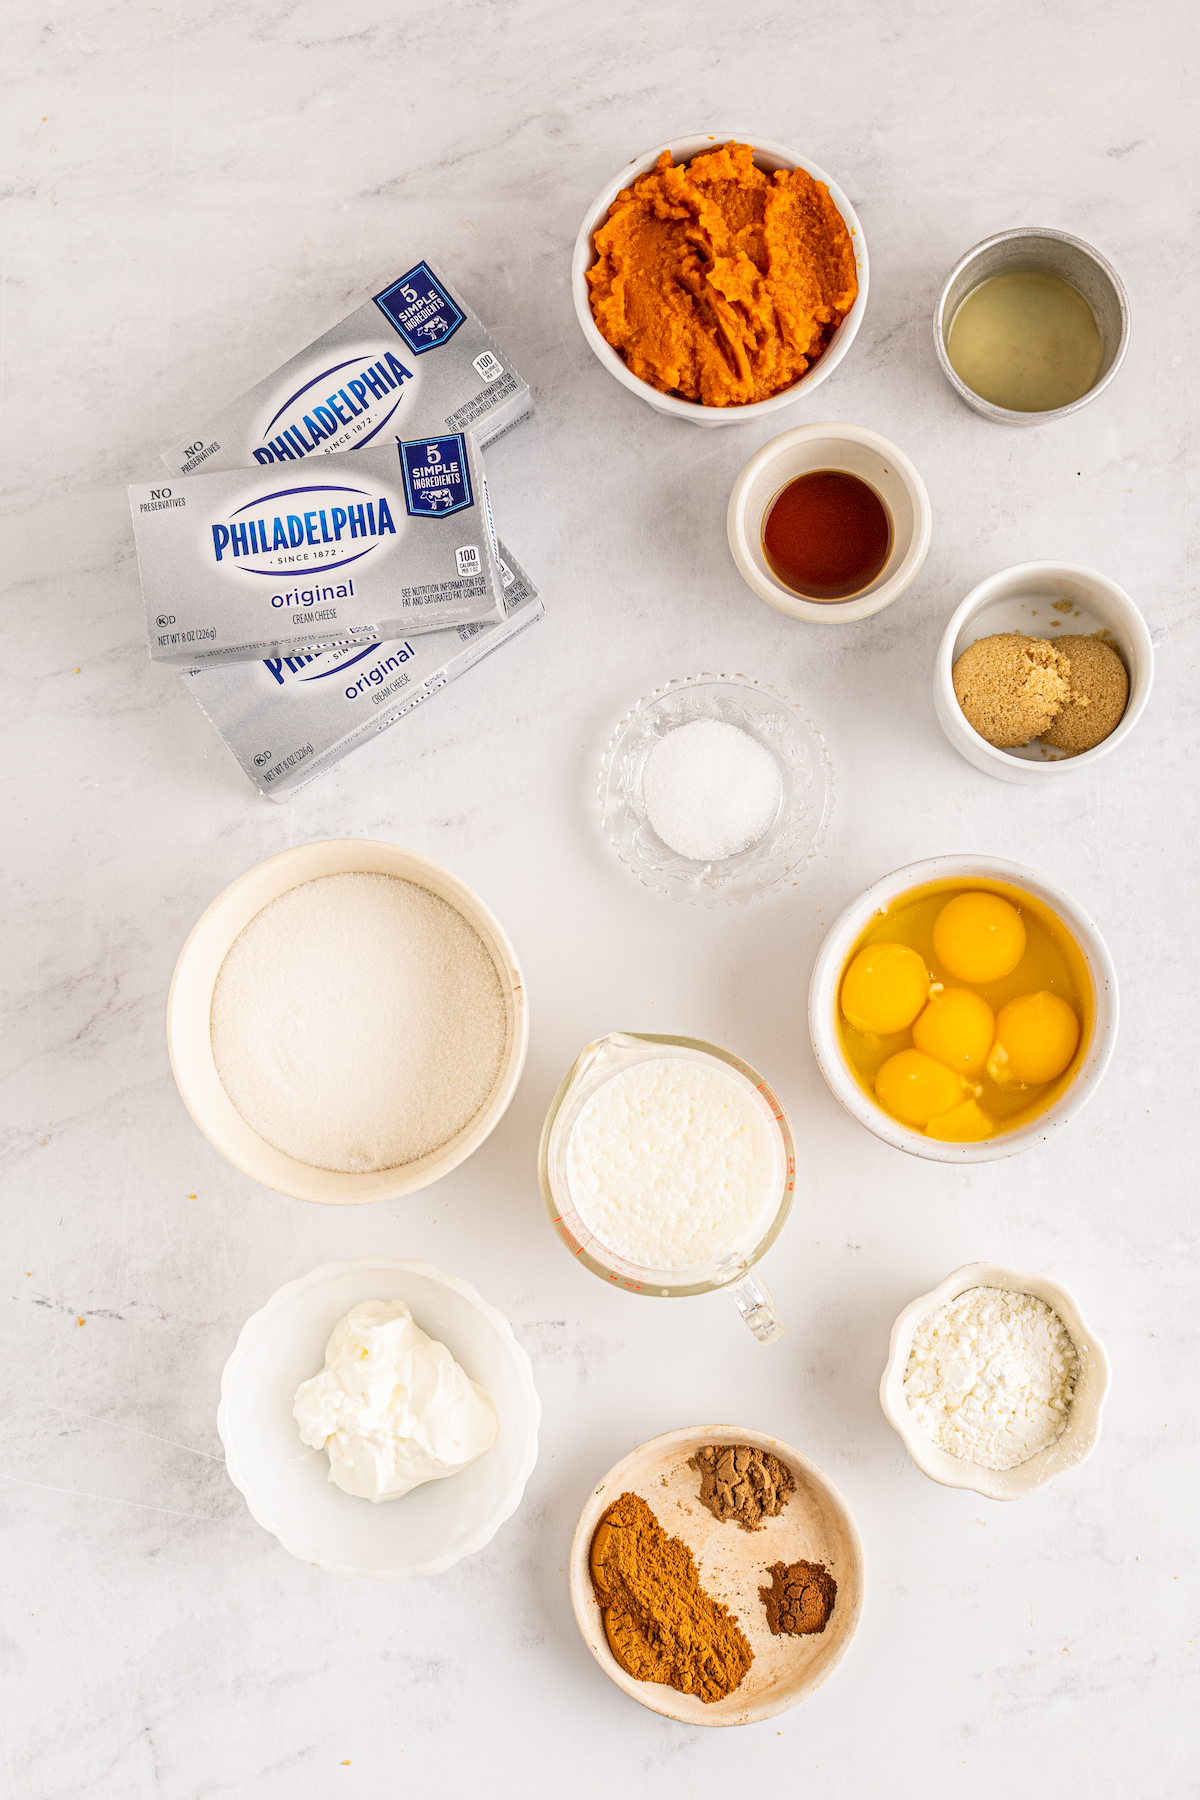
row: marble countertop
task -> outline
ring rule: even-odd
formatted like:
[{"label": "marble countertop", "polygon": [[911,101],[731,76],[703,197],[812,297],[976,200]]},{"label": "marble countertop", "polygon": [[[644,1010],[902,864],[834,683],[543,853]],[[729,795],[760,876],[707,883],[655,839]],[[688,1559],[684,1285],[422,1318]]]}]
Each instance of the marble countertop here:
[{"label": "marble countertop", "polygon": [[[1200,47],[1195,10],[1167,3],[1137,32],[1119,9],[1038,4],[728,9],[360,0],[38,8],[16,0],[6,21],[2,436],[6,535],[4,1195],[0,1791],[21,1798],[409,1795],[719,1796],[742,1782],[849,1797],[1037,1791],[1162,1799],[1195,1791],[1195,1218],[1195,637],[1195,110],[1185,76]],[[500,529],[547,595],[547,621],[285,805],[259,800],[177,678],[148,661],[124,484],[154,476],[160,450],[420,255],[436,255],[534,386],[538,413],[488,459]],[[526,1074],[502,1127],[453,1175],[403,1203],[330,1211],[259,1190],[211,1151],[178,1099],[164,1047],[164,995],[179,947],[201,910],[235,875],[285,846],[326,835],[384,836],[436,857],[473,885],[506,925],[527,971],[533,1027]],[[470,1281],[514,1323],[545,1402],[541,1457],[520,1509],[486,1550],[441,1577],[388,1587],[336,1579],[292,1559],[252,1518],[226,1476],[214,1422],[220,1373],[243,1321],[281,1284],[323,1261],[376,1251],[425,1259]],[[1121,974],[1121,1037],[1100,1098],[1049,1148],[963,1170],[886,1149],[838,1108],[808,1048],[805,986],[826,926],[876,876],[936,852],[984,850],[1037,867],[1093,910]],[[795,1712],[736,1733],[678,1727],[634,1705],[597,1671],[574,1626],[563,1569],[574,1520],[594,1480],[649,1435],[711,1420],[765,1429],[802,1448],[840,1487],[866,1543],[867,1599],[860,1635],[833,1680]],[[658,418],[600,369],[572,314],[567,259],[585,204],[627,157],[693,129],[749,132],[793,144],[835,175],[859,211],[871,253],[871,301],[852,353],[816,395],[762,425],[705,433]],[[779,1346],[757,1346],[724,1295],[659,1305],[611,1291],[570,1262],[544,1220],[534,1170],[541,1117],[581,1045],[617,1028],[689,1033],[729,1045],[772,1079],[802,1145],[796,1208],[763,1270],[789,1327]],[[792,694],[828,738],[838,799],[825,848],[795,888],[759,907],[706,912],[651,895],[617,861],[597,829],[596,768],[615,719],[662,681],[697,670],[744,671]],[[999,1506],[925,1480],[881,1415],[876,1391],[895,1314],[958,1264],[981,1258],[1049,1273],[1074,1290],[1115,1366],[1103,1437],[1089,1463],[1028,1502]],[[1005,564],[1051,555],[1098,566],[1135,595],[1159,657],[1152,705],[1126,748],[1072,785],[1035,793],[976,774],[944,742],[931,708],[931,662],[946,617],[972,584]],[[932,554],[903,601],[859,627],[805,627],[770,611],[740,581],[725,545],[725,502],[738,469],[775,431],[821,417],[867,424],[896,441],[921,469],[935,508]],[[1058,225],[1098,245],[1125,277],[1135,325],[1126,365],[1099,402],[1055,427],[1006,432],[960,406],[936,369],[929,318],[945,272],[972,242],[1021,223]]]}]

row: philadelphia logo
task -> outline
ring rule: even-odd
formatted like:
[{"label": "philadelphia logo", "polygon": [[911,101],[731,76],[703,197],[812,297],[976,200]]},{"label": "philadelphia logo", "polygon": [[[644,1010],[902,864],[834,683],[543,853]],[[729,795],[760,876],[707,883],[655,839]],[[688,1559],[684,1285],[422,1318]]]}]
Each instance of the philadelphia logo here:
[{"label": "philadelphia logo", "polygon": [[[306,683],[340,677],[349,669],[369,658],[377,659],[345,689],[345,698],[352,699],[380,684],[416,655],[410,642],[406,641],[383,649],[376,642],[363,649],[344,652],[325,652],[324,656],[304,654],[264,659],[264,666],[278,685],[285,686],[291,681]],[[327,658],[335,659],[323,667],[313,670],[312,664]]]},{"label": "philadelphia logo", "polygon": [[319,450],[330,451],[361,448],[372,441],[392,418],[404,397],[404,384],[414,381],[414,374],[390,350],[377,359],[372,350],[333,364],[308,380],[280,406],[261,432],[264,440],[252,453],[260,464],[300,459]]},{"label": "philadelphia logo", "polygon": [[396,536],[396,528],[386,496],[370,497],[366,490],[338,484],[316,484],[266,493],[240,506],[226,522],[211,524],[213,555],[217,564],[230,560],[240,571],[277,580],[281,571],[299,565],[320,565],[322,572],[343,567],[370,554],[389,535]]}]

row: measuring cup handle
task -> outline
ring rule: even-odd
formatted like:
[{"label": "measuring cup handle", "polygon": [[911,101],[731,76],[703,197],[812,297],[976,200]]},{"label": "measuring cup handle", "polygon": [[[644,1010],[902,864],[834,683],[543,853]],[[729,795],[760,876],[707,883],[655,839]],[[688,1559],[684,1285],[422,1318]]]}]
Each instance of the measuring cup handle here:
[{"label": "measuring cup handle", "polygon": [[745,1323],[759,1342],[766,1344],[777,1342],[784,1334],[785,1328],[776,1311],[773,1299],[765,1285],[755,1273],[748,1271],[741,1281],[728,1288]]}]

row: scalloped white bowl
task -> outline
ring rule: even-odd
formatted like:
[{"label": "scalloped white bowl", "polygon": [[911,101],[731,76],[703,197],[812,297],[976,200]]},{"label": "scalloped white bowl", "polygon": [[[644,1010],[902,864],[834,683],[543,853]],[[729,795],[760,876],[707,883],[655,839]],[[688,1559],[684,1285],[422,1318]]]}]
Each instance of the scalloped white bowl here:
[{"label": "scalloped white bowl", "polygon": [[[1100,1437],[1102,1409],[1112,1375],[1105,1351],[1087,1325],[1077,1302],[1068,1289],[1042,1275],[1017,1273],[992,1263],[978,1262],[960,1267],[930,1292],[912,1301],[900,1314],[892,1329],[888,1358],[880,1384],[880,1402],[886,1418],[901,1437],[913,1462],[931,1479],[943,1485],[974,1491],[988,1499],[1008,1501],[1026,1497],[1087,1458]],[[931,1313],[976,1286],[989,1286],[1034,1295],[1055,1309],[1071,1335],[1080,1363],[1068,1424],[1058,1441],[1009,1471],[992,1471],[948,1454],[927,1437],[909,1410],[902,1387],[914,1335],[920,1323]]]},{"label": "scalloped white bowl", "polygon": [[[533,1384],[531,1364],[504,1317],[468,1284],[423,1262],[373,1255],[322,1265],[278,1290],[245,1324],[223,1372],[217,1422],[230,1478],[245,1498],[252,1516],[294,1556],[334,1574],[387,1581],[439,1573],[484,1547],[517,1508],[537,1458],[541,1405]],[[376,1504],[345,1493],[328,1480],[328,1456],[303,1445],[291,1410],[297,1388],[323,1367],[325,1345],[333,1326],[355,1303],[368,1298],[405,1301],[421,1328],[443,1344],[496,1403],[501,1427],[492,1451],[456,1475],[424,1484],[397,1500]]]}]

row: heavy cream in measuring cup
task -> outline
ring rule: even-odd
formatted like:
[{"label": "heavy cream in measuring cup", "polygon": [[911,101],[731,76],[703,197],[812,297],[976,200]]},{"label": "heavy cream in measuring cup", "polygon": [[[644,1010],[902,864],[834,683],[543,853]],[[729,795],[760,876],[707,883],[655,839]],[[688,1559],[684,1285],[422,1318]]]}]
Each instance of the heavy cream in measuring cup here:
[{"label": "heavy cream in measuring cup", "polygon": [[133,486],[129,490],[152,659],[187,665],[231,663],[350,642],[413,636],[462,624],[505,619],[502,585],[481,456],[469,431],[410,440],[384,439],[353,456],[295,467],[238,469],[202,475],[171,486]]},{"label": "heavy cream in measuring cup", "polygon": [[359,450],[392,437],[473,430],[482,448],[533,412],[529,387],[447,279],[425,259],[382,287],[369,301],[164,454],[163,460],[175,476],[262,464],[278,466],[282,472],[313,455]]},{"label": "heavy cream in measuring cup", "polygon": [[574,1208],[601,1246],[644,1269],[666,1271],[709,1264],[750,1249],[764,1236],[782,1192],[781,1152],[771,1115],[753,1091],[715,1063],[664,1057],[640,1062],[607,1079],[586,1101],[572,1127],[566,1149],[566,1175]]},{"label": "heavy cream in measuring cup", "polygon": [[499,545],[506,617],[503,621],[468,624],[423,636],[310,653],[295,652],[262,660],[186,671],[182,678],[259,792],[273,798],[287,797],[338,762],[353,749],[407,715],[470,668],[544,616],[544,606],[535,587],[506,546]]}]

